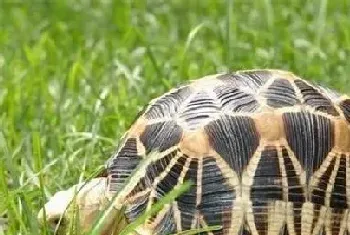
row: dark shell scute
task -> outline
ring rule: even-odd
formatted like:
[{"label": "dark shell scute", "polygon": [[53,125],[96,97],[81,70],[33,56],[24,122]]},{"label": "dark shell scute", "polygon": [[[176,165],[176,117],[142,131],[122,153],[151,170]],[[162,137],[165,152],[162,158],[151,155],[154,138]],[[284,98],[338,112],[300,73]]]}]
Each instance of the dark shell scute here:
[{"label": "dark shell scute", "polygon": [[329,181],[332,173],[334,169],[335,163],[335,159],[333,158],[329,165],[328,165],[326,170],[322,175],[319,180],[319,182],[312,192],[311,199],[311,200],[314,204],[323,205],[325,204],[325,199],[326,195],[327,187],[330,182]]},{"label": "dark shell scute", "polygon": [[345,99],[347,100],[342,101],[339,105],[345,117],[350,124],[350,99]]},{"label": "dark shell scute", "polygon": [[184,166],[184,162],[186,159],[185,157],[181,157],[170,169],[170,170],[167,174],[156,186],[157,196],[163,196],[170,192],[175,186],[176,185],[178,184],[181,173],[183,170]]},{"label": "dark shell scute", "polygon": [[[178,203],[178,207],[181,212],[181,224],[182,230],[187,230],[191,229],[191,225],[194,219],[197,209],[196,201],[197,197],[197,190],[195,186],[192,186],[189,190],[180,195],[177,201]],[[191,160],[189,168],[185,176],[184,181],[186,181],[190,180],[195,184],[197,183],[197,179],[198,165],[197,160],[193,159],[194,160]]]},{"label": "dark shell scute", "polygon": [[297,98],[295,91],[293,87],[289,81],[285,79],[276,79],[268,88],[265,92],[262,93],[263,97],[267,99],[267,104],[272,107],[277,108],[292,106],[293,106],[299,103],[299,101]]},{"label": "dark shell scute", "polygon": [[[171,174],[172,178],[170,181],[168,177],[166,180],[163,179],[160,184],[153,186],[155,179],[165,172],[171,161],[179,152],[176,150],[159,159],[147,166],[145,175],[139,181],[132,191],[127,195],[130,197],[136,195],[137,193],[151,189],[156,191],[156,197],[152,199],[154,203],[167,192],[169,192],[177,183],[177,177],[176,175],[173,180],[175,172],[170,172],[167,176]],[[146,211],[147,205],[150,199],[150,192],[137,198],[132,203],[128,205],[126,213],[128,220],[133,221]],[[173,229],[173,226],[167,225],[159,223],[157,229],[162,230],[169,230]],[[180,163],[184,160],[180,158],[175,166],[180,169],[176,170],[177,174],[181,171],[183,167],[183,163]],[[172,217],[172,213],[166,216]],[[164,220],[167,221],[167,219]]]},{"label": "dark shell scute", "polygon": [[219,112],[220,108],[217,104],[215,99],[208,94],[206,91],[201,91],[194,94],[189,101],[182,108],[178,113],[177,118],[186,123],[187,126],[191,129],[195,129],[207,120],[211,119],[211,117]]},{"label": "dark shell scute", "polygon": [[142,177],[134,188],[128,196],[132,196],[137,193],[141,191],[143,191],[149,188],[152,184],[155,178],[159,176],[162,172],[164,172],[167,167],[170,163],[171,159],[173,159],[178,153],[177,149],[176,150],[172,152],[150,164],[147,166],[145,175]]},{"label": "dark shell scute", "polygon": [[178,111],[178,109],[182,102],[188,98],[191,94],[191,90],[190,87],[186,86],[177,89],[162,96],[153,103],[145,113],[144,116],[148,119],[154,119],[174,116]]},{"label": "dark shell scute", "polygon": [[284,127],[288,143],[303,167],[307,173],[307,179],[309,179],[313,172],[318,169],[334,145],[334,128],[332,122],[328,118],[315,114],[307,112],[301,112],[297,113],[283,113]]},{"label": "dark shell scute", "polygon": [[130,138],[125,141],[124,147],[123,145],[116,156],[112,158],[107,167],[107,171],[110,177],[110,191],[118,191],[122,186],[133,171],[138,165],[142,159],[142,156],[139,156],[137,150],[136,138]]},{"label": "dark shell scute", "polygon": [[294,165],[290,155],[288,151],[284,146],[282,149],[283,166],[285,170],[286,174],[288,189],[288,201],[301,203],[305,201],[304,191],[303,186],[300,179],[301,177],[301,172],[298,172],[296,166]]},{"label": "dark shell scute", "polygon": [[280,200],[283,200],[283,195],[282,176],[279,163],[278,154],[276,147],[272,146],[268,146],[264,148],[259,157],[259,161],[256,169],[254,175],[253,185],[251,187],[250,200],[251,198],[255,220],[256,227],[261,231],[267,231],[268,223],[267,224],[268,218],[268,207],[269,203]]},{"label": "dark shell scute", "polygon": [[254,205],[255,202],[261,203],[262,202],[266,202],[278,200],[283,200],[282,183],[281,179],[282,177],[277,153],[277,149],[274,147],[266,147],[261,153],[260,157],[259,162],[255,171],[253,184],[251,190],[251,199]]},{"label": "dark shell scute", "polygon": [[252,94],[243,91],[235,87],[227,86],[225,86],[221,85],[223,86],[218,86],[213,90],[216,95],[218,100],[219,100],[221,106],[221,110],[225,112],[232,112],[230,113],[239,112],[254,112],[259,108],[259,104],[258,103]]},{"label": "dark shell scute", "polygon": [[178,144],[181,139],[183,130],[175,121],[169,121],[167,122],[161,122],[153,124],[147,125],[144,131],[140,136],[140,139],[144,146],[146,150],[146,154],[152,151],[156,151],[162,152]]},{"label": "dark shell scute", "polygon": [[243,116],[231,116],[225,115],[220,118],[209,123],[205,128],[205,130],[209,138],[209,142],[214,149],[228,164],[236,173],[240,175],[243,171],[247,165],[250,159],[253,155],[259,143],[260,138],[255,126],[254,122],[251,117]]},{"label": "dark shell scute", "polygon": [[305,103],[319,111],[335,116],[339,116],[339,114],[336,110],[331,100],[324,96],[317,90],[312,86],[308,85],[305,81],[299,79],[294,81],[296,86],[299,88],[302,95]]},{"label": "dark shell scute", "polygon": [[258,70],[254,71],[244,71],[237,73],[229,74],[225,74],[218,76],[218,79],[222,81],[227,82],[230,86],[240,88],[240,87],[244,87],[252,91],[252,92],[256,92],[260,87],[266,83],[266,81],[272,77],[270,72],[261,70]]},{"label": "dark shell scute", "polygon": [[[230,186],[226,183],[227,180],[223,175],[214,158],[207,157],[203,159],[203,165],[202,188],[202,196],[201,203],[199,208],[206,222],[209,226],[212,226],[220,224],[223,226],[223,230],[227,230],[231,223],[231,213],[234,201],[236,197],[235,190]],[[217,234],[221,234],[219,230]]]},{"label": "dark shell scute", "polygon": [[330,200],[330,206],[334,208],[338,208],[347,209],[347,196],[346,192],[347,188],[346,181],[346,156],[342,155],[340,159],[339,165],[335,179],[333,187],[332,194]]}]

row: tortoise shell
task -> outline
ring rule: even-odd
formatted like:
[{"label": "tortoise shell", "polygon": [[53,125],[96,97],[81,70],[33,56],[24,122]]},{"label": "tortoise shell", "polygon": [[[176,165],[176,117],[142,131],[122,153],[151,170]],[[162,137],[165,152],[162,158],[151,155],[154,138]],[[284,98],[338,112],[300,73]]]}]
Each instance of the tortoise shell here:
[{"label": "tortoise shell", "polygon": [[[125,214],[129,222],[133,221],[167,193],[189,179],[195,183],[190,189],[156,215],[146,221],[145,226],[154,234],[167,234],[214,225],[221,225],[222,229],[207,234],[350,234],[350,217],[348,211],[350,200],[350,133],[349,127],[350,115],[350,99],[331,90],[308,82],[290,72],[278,70],[246,70],[233,73],[212,75],[188,83],[152,100],[126,134],[123,143],[116,153],[107,163],[107,169],[109,180],[108,190],[111,196],[122,189],[119,203],[126,205]],[[145,162],[137,174],[127,181],[141,162]]]}]

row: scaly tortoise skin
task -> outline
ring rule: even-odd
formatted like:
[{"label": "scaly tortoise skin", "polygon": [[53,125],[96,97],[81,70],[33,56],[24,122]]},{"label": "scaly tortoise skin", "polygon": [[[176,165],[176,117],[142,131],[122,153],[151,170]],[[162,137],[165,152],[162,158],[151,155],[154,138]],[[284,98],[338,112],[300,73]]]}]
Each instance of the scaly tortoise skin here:
[{"label": "scaly tortoise skin", "polygon": [[[223,229],[202,234],[304,234],[350,234],[350,218],[348,211],[350,200],[350,128],[350,99],[331,90],[311,83],[287,71],[262,69],[238,71],[233,73],[211,75],[172,90],[156,99],[152,100],[124,137],[123,143],[116,153],[106,164],[106,178],[100,177],[101,181],[98,196],[90,196],[96,205],[105,199],[109,200],[123,187],[122,191],[114,202],[115,208],[120,209],[121,205],[126,206],[125,222],[130,223],[147,210],[164,195],[188,179],[195,183],[190,189],[139,228],[143,234],[170,234],[191,229],[214,225],[221,225]],[[46,207],[48,216],[62,214],[62,208],[57,213],[57,199],[51,200]],[[102,234],[110,234],[112,230],[110,224],[116,223],[109,217],[109,223]],[[82,200],[85,194],[77,199],[82,207],[89,202]],[[141,169],[128,180],[142,160]],[[94,185],[89,192],[94,192]]]}]

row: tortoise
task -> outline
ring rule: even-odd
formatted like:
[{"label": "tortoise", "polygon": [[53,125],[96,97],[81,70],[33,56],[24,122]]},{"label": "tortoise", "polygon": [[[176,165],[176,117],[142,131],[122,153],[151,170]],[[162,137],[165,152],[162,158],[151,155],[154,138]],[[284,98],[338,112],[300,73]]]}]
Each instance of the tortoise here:
[{"label": "tortoise", "polygon": [[[122,138],[120,146],[106,164],[104,173],[82,186],[76,185],[66,191],[59,192],[45,205],[46,217],[43,216],[43,208],[39,213],[39,219],[47,221],[56,225],[74,194],[74,187],[83,188],[75,198],[81,215],[79,220],[82,230],[89,228],[98,213],[107,203],[112,201],[114,209],[106,216],[102,234],[119,234],[116,229],[134,221],[169,192],[186,181],[194,182],[191,187],[136,229],[141,234],[174,234],[182,231],[220,224],[220,229],[201,233],[219,235],[244,234],[350,234],[350,218],[349,214],[350,196],[350,98],[331,89],[303,79],[290,71],[275,69],[252,69],[210,75],[190,81],[173,89],[150,102]],[[122,214],[123,220],[116,222],[117,213]],[[118,193],[117,199],[112,197]]]}]

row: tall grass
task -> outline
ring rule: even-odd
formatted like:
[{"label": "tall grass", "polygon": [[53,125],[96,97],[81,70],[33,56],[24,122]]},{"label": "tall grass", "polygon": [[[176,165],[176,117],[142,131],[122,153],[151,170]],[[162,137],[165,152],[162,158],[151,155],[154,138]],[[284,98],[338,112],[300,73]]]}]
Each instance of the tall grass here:
[{"label": "tall grass", "polygon": [[136,115],[148,101],[183,81],[218,72],[252,68],[276,68],[290,70],[305,78],[323,83],[342,92],[349,92],[350,56],[350,2],[339,0],[248,1],[244,0],[226,1],[198,0],[191,1],[169,0],[132,1],[128,0],[78,1],[59,0],[11,1],[5,0],[0,2],[0,217],[6,214],[8,218],[8,234],[50,234],[35,221],[38,210],[54,192],[64,189],[87,178],[108,159],[125,130],[130,126]]}]

